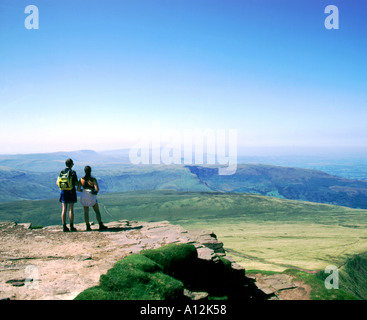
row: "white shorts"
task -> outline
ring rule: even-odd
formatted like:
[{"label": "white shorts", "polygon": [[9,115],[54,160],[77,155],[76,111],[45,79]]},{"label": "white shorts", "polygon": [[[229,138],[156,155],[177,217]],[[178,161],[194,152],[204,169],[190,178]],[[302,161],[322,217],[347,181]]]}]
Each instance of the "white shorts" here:
[{"label": "white shorts", "polygon": [[94,195],[90,192],[84,189],[83,189],[82,193],[80,197],[80,202],[83,207],[92,207],[97,203],[98,203],[96,195]]}]

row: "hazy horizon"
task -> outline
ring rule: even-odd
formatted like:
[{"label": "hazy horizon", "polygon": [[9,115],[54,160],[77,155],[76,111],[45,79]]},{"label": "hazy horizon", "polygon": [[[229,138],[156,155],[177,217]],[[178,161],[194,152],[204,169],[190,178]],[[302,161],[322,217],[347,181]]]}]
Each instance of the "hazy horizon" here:
[{"label": "hazy horizon", "polygon": [[[337,148],[333,147],[309,147],[299,148],[286,146],[288,147],[249,147],[238,149],[238,157],[247,157],[262,156],[266,157],[277,156],[304,156],[308,157],[319,156],[341,156],[345,155],[346,157],[351,156],[367,156],[367,149],[364,148],[352,147]],[[0,153],[1,157],[7,156],[30,155],[45,154],[70,153],[70,154],[78,152],[94,152],[102,154],[112,154],[124,152],[127,156],[131,148],[127,147],[126,148],[116,149],[81,149],[59,150],[47,152],[35,152],[13,153]]]}]

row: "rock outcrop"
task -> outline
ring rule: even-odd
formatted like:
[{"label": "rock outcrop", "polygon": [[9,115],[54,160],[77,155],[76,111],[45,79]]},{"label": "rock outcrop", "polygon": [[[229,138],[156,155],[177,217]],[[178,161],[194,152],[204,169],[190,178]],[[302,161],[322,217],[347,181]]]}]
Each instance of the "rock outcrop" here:
[{"label": "rock outcrop", "polygon": [[[214,263],[223,256],[230,261],[234,271],[244,272],[243,268],[235,263],[230,257],[226,256],[223,245],[212,232],[203,230],[188,231],[178,225],[173,225],[166,221],[160,222],[142,222],[122,220],[106,224],[108,230],[99,232],[97,226],[92,226],[92,232],[85,232],[85,224],[76,225],[78,232],[63,233],[61,226],[50,226],[37,229],[31,228],[31,224],[17,224],[13,222],[0,222],[0,239],[1,243],[0,256],[0,299],[29,300],[62,300],[73,299],[81,292],[88,288],[98,285],[100,277],[113,267],[116,262],[133,253],[138,253],[143,250],[156,249],[164,245],[175,243],[186,243],[193,244],[196,248],[199,258]],[[186,294],[193,300],[206,298],[207,294],[203,292],[190,292],[186,289]]]},{"label": "rock outcrop", "polygon": [[276,274],[266,275],[260,273],[256,274],[251,274],[246,276],[253,279],[257,282],[256,283],[257,288],[263,292],[266,296],[266,300],[310,300],[311,286],[299,280],[295,280],[292,276],[285,274]]}]

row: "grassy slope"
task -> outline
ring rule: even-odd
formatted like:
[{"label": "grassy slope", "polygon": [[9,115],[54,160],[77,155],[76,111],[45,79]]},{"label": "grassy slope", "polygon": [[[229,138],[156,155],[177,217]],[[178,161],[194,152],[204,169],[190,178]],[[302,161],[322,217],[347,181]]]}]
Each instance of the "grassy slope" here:
[{"label": "grassy slope", "polygon": [[340,281],[339,279],[341,289],[342,289],[353,294],[357,297],[361,299],[367,300],[367,254],[365,253],[350,257],[339,271],[340,277]]}]

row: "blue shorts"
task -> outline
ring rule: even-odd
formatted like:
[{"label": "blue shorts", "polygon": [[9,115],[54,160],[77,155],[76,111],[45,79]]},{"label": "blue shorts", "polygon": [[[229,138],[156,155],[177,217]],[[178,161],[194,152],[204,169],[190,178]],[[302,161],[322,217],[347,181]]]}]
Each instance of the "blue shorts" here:
[{"label": "blue shorts", "polygon": [[76,203],[77,201],[77,196],[76,189],[74,188],[71,190],[61,190],[60,199],[59,201],[63,203]]}]

